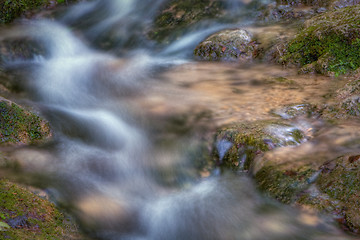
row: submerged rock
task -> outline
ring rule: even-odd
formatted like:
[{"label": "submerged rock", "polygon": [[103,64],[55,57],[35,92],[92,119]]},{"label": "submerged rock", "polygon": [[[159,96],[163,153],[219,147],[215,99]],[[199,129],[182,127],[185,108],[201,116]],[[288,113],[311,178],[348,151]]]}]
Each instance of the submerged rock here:
[{"label": "submerged rock", "polygon": [[316,106],[314,106],[310,104],[295,104],[297,105],[293,105],[285,106],[284,108],[276,110],[273,111],[274,114],[278,115],[284,119],[291,119],[295,118],[299,116],[305,116],[309,117],[315,114]]},{"label": "submerged rock", "polygon": [[224,30],[214,34],[209,37],[202,42],[195,48],[194,53],[195,57],[201,60],[214,61],[246,61],[251,60],[255,57],[258,44],[254,40],[252,35],[248,31],[241,29],[237,29],[233,30]]}]

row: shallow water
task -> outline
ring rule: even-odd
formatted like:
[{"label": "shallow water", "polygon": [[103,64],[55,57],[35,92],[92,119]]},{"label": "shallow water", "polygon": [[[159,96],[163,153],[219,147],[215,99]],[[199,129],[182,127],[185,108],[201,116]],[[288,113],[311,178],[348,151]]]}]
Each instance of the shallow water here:
[{"label": "shallow water", "polygon": [[[41,183],[55,200],[68,208],[91,237],[103,239],[323,239],[350,239],[334,226],[329,218],[306,212],[300,212],[263,197],[256,189],[251,179],[243,173],[228,173],[219,175],[215,172],[203,178],[199,175],[187,153],[200,140],[209,140],[217,127],[231,123],[281,118],[273,112],[287,105],[308,103],[321,104],[326,102],[325,96],[341,83],[326,77],[313,75],[309,76],[298,75],[293,70],[256,62],[245,65],[234,64],[194,62],[185,56],[192,52],[192,47],[209,33],[209,29],[200,29],[160,50],[147,42],[144,46],[137,42],[129,48],[126,32],[136,26],[144,30],[161,0],[150,6],[154,8],[145,18],[138,18],[139,14],[149,9],[147,5],[138,8],[138,1],[97,1],[80,3],[57,21],[43,20],[24,22],[4,31],[0,39],[28,37],[42,43],[45,54],[28,59],[11,59],[3,66],[13,72],[19,71],[25,66],[29,69],[21,78],[21,84],[26,92],[19,95],[29,101],[48,119],[54,130],[54,141],[44,147],[3,148],[29,178],[22,181],[38,183],[32,176],[47,180]],[[314,154],[304,147],[320,141],[324,153],[331,148],[334,154],[355,151],[357,147],[351,143],[360,139],[357,134],[348,135],[344,128],[330,126],[311,118],[291,123],[300,128],[314,129],[321,134],[309,134],[307,143],[299,146],[293,154]],[[113,52],[99,44],[109,30],[117,32],[118,44],[112,46]],[[229,5],[241,7],[236,1],[229,1]],[[213,29],[219,29],[226,26],[218,24]],[[185,48],[187,53],[176,53]],[[0,173],[11,172],[9,168]],[[342,141],[344,134],[349,137]]]}]

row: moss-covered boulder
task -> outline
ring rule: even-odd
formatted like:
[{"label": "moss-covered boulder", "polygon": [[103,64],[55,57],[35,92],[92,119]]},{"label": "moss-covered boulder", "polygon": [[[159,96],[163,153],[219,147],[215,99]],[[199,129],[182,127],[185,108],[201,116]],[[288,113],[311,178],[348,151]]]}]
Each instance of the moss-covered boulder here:
[{"label": "moss-covered boulder", "polygon": [[38,143],[45,140],[50,137],[51,137],[51,133],[49,125],[46,121],[33,113],[28,111],[16,104],[7,100],[0,98],[0,144],[29,144]]},{"label": "moss-covered boulder", "polygon": [[280,146],[295,145],[300,143],[305,140],[305,136],[302,131],[293,126],[290,125],[285,122],[277,120],[266,120],[264,121],[259,121],[251,123],[247,122],[225,127],[219,130],[216,135],[214,146],[214,155],[217,165],[223,168],[235,170],[248,171],[251,164],[255,157],[262,154],[267,151]]},{"label": "moss-covered boulder", "polygon": [[355,70],[360,66],[360,36],[360,5],[356,5],[340,9],[333,10],[312,18],[306,22],[303,30],[292,40],[287,44],[286,53],[282,56],[281,61],[294,64],[302,68],[302,72],[315,72],[330,75],[337,75],[347,73],[348,71]]},{"label": "moss-covered boulder", "polygon": [[297,204],[309,206],[320,211],[333,214],[337,220],[341,225],[343,229],[352,231],[360,234],[360,203],[359,199],[360,195],[360,155],[347,155],[325,163],[321,168],[321,172],[313,188],[303,192],[297,200]]},{"label": "moss-covered boulder", "polygon": [[248,31],[241,29],[237,29],[233,30],[224,30],[214,34],[210,36],[198,45],[194,50],[194,54],[197,59],[211,61],[245,61],[252,60],[256,54],[256,50],[258,45],[254,40],[252,36]]},{"label": "moss-covered boulder", "polygon": [[52,8],[58,5],[66,4],[74,2],[77,2],[77,0],[0,0],[0,6],[2,6],[1,10],[0,11],[0,24],[10,23],[11,22],[15,19],[22,16],[29,17],[33,16],[32,15],[32,11],[36,11],[40,9],[48,8]]},{"label": "moss-covered boulder", "polygon": [[[254,176],[259,188],[267,195],[285,203],[309,208],[332,215],[341,225],[345,229],[355,232],[360,232],[360,215],[358,197],[360,196],[359,179],[360,156],[357,152],[360,139],[358,132],[359,128],[357,124],[352,125],[347,122],[342,125],[329,127],[322,129],[315,133],[313,139],[296,147],[288,147],[275,149],[255,158],[250,167],[251,172]],[[344,152],[350,152],[345,155]]]},{"label": "moss-covered boulder", "polygon": [[83,239],[87,238],[81,235],[78,228],[71,219],[67,217],[56,208],[55,205],[47,200],[36,195],[25,188],[4,179],[0,179],[0,239]]},{"label": "moss-covered boulder", "polygon": [[156,40],[160,42],[166,42],[175,39],[179,36],[183,34],[186,29],[202,20],[206,19],[210,19],[220,15],[224,9],[224,1],[220,0],[173,0],[167,2],[161,9],[158,15],[154,21],[154,26],[152,30],[148,34],[150,38]]},{"label": "moss-covered boulder", "polygon": [[0,4],[2,8],[0,12],[0,23],[8,23],[12,21],[26,12],[40,7],[45,5],[50,1],[46,0],[24,0],[16,1],[0,0]]}]

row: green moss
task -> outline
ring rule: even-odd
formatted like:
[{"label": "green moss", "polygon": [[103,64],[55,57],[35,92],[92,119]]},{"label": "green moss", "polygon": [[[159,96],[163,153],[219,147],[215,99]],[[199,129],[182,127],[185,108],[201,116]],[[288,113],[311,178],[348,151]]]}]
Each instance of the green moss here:
[{"label": "green moss", "polygon": [[229,150],[221,161],[221,166],[227,169],[237,170],[240,169],[244,170],[248,170],[251,162],[257,154],[269,150],[268,146],[264,142],[264,138],[270,138],[270,135],[265,134],[262,123],[259,122],[255,124],[240,124],[232,126],[226,127],[218,131],[216,135],[216,139],[224,139],[234,144]]},{"label": "green moss", "polygon": [[77,231],[77,227],[72,223],[60,212],[56,209],[53,203],[39,197],[22,187],[3,179],[0,179],[0,221],[9,223],[13,219],[21,216],[25,219],[21,225],[19,225],[15,228],[8,229],[5,231],[0,231],[0,239],[76,239],[80,239]]},{"label": "green moss", "polygon": [[0,0],[0,4],[2,7],[0,14],[0,23],[8,23],[12,21],[16,18],[20,16],[27,11],[35,9],[48,3],[48,0]]},{"label": "green moss", "polygon": [[34,143],[43,139],[50,135],[50,131],[48,123],[47,123],[38,116],[34,114],[24,110],[14,103],[11,103],[7,101],[2,101],[0,104],[0,143]]},{"label": "green moss", "polygon": [[315,171],[308,167],[303,167],[298,169],[294,169],[284,170],[278,167],[269,165],[265,166],[258,171],[255,176],[255,179],[258,185],[259,189],[265,192],[270,196],[284,203],[288,204],[292,202],[298,194],[308,186],[308,182],[311,177]]},{"label": "green moss", "polygon": [[355,161],[351,163],[350,157],[347,161],[343,158],[338,159],[334,168],[328,171],[323,173],[319,179],[318,184],[321,190],[329,195],[330,197],[346,202],[355,194],[360,194],[360,164],[357,162],[360,156],[356,156]]},{"label": "green moss", "polygon": [[[286,136],[286,140],[282,139],[282,136],[278,136],[276,132],[282,131],[282,127],[289,128],[285,121],[273,120],[264,120],[266,121],[248,122],[225,127],[219,130],[216,134],[216,138],[215,145],[218,140],[227,140],[233,144],[222,160],[218,159],[219,165],[227,169],[238,170],[248,170],[254,158],[258,155],[278,146],[288,145],[292,145],[300,143],[304,137],[303,133],[297,129],[288,129],[280,134]],[[214,150],[214,155],[218,157],[217,150]]]},{"label": "green moss", "polygon": [[360,203],[359,199],[360,195],[360,162],[359,164],[360,155],[355,155],[353,156],[349,156],[341,157],[325,164],[322,167],[322,171],[316,182],[317,192],[313,193],[309,191],[303,193],[297,200],[297,204],[306,205],[329,214],[334,214],[343,229],[350,231],[359,232],[360,228]]},{"label": "green moss", "polygon": [[356,70],[360,65],[360,36],[360,15],[358,14],[360,10],[360,6],[352,6],[345,8],[334,10],[313,18],[307,22],[307,26],[288,44],[287,51],[282,60],[294,63],[300,66],[304,66],[308,64],[312,64],[316,71],[320,73],[327,73],[332,72],[336,75],[347,73],[350,70]]}]

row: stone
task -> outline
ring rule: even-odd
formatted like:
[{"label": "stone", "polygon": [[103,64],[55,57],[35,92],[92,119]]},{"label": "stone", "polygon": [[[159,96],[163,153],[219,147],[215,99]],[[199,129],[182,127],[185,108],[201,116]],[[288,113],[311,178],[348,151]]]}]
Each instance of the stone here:
[{"label": "stone", "polygon": [[195,48],[194,53],[195,57],[200,60],[213,61],[247,61],[251,60],[255,57],[258,44],[256,42],[253,38],[252,34],[246,30],[242,29],[233,29],[231,30],[224,30],[216,33],[210,36],[202,42]]}]

